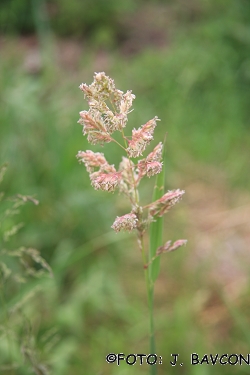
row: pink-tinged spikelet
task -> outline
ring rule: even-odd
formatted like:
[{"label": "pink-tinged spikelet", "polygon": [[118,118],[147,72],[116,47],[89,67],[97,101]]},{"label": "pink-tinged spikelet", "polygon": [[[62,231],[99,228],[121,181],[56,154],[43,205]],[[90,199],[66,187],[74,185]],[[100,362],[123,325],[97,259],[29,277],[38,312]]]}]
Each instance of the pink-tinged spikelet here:
[{"label": "pink-tinged spikelet", "polygon": [[126,151],[127,151],[129,157],[137,157],[141,155],[144,151],[146,147],[150,142],[153,138],[153,133],[155,128],[157,124],[156,121],[160,121],[159,120],[157,116],[150,120],[144,125],[138,129],[133,129],[132,134],[132,139],[128,141],[129,145]]},{"label": "pink-tinged spikelet", "polygon": [[117,217],[115,221],[111,227],[113,229],[117,232],[122,231],[120,230],[131,231],[136,228],[138,220],[135,214],[134,213],[130,213],[120,217]]},{"label": "pink-tinged spikelet", "polygon": [[101,190],[111,192],[113,192],[118,185],[121,179],[121,174],[120,172],[116,172],[106,173],[99,171],[100,172],[95,172],[90,175],[91,183],[93,187],[97,190]]},{"label": "pink-tinged spikelet", "polygon": [[89,150],[85,151],[87,152],[81,151],[79,151],[76,157],[78,158],[79,162],[85,163],[86,169],[89,173],[93,173],[94,172],[94,168],[100,168],[106,166],[104,165],[108,165],[106,158],[105,158],[103,153],[98,153],[100,152],[94,153],[93,151]]},{"label": "pink-tinged spikelet", "polygon": [[95,73],[94,78],[94,80],[92,84],[88,86],[87,84],[82,83],[79,87],[84,93],[87,98],[90,99],[94,98],[98,101],[104,101],[108,99],[109,95],[113,92],[114,92],[115,88],[114,80],[107,76],[106,76],[104,72],[98,72],[100,73]]},{"label": "pink-tinged spikelet", "polygon": [[122,116],[127,116],[128,113],[132,111],[130,109],[132,106],[133,100],[135,99],[135,95],[134,94],[133,95],[131,89],[124,94],[122,96],[119,105],[120,114],[124,115]]},{"label": "pink-tinged spikelet", "polygon": [[113,140],[112,139],[108,133],[104,122],[100,114],[96,111],[94,112],[90,110],[91,111],[81,111],[80,114],[80,118],[78,122],[79,123],[84,126],[83,127],[83,134],[86,135],[89,142],[94,145],[99,143],[102,144],[106,142],[107,143],[111,142]]},{"label": "pink-tinged spikelet", "polygon": [[186,191],[178,189],[176,190],[170,191],[165,194],[159,199],[148,206],[149,208],[149,212],[151,216],[156,216],[160,217],[164,215],[167,211],[177,203],[178,203],[181,198],[185,192]]},{"label": "pink-tinged spikelet", "polygon": [[164,245],[158,248],[156,254],[157,256],[163,253],[173,251],[184,245],[186,245],[187,241],[186,239],[180,239],[176,241],[171,245],[171,241],[167,241]]},{"label": "pink-tinged spikelet", "polygon": [[162,168],[162,161],[161,163],[162,157],[162,150],[163,146],[161,142],[154,148],[154,150],[145,158],[147,159],[143,159],[138,162],[139,178],[140,180],[143,176],[147,175],[149,177],[150,177],[161,172]]},{"label": "pink-tinged spikelet", "polygon": [[[102,121],[107,133],[110,135],[116,130],[121,131],[127,125],[128,115],[131,111],[132,103],[135,98],[131,91],[127,91],[124,95],[123,91],[116,89],[114,82],[110,77],[106,76],[104,72],[99,73],[95,73],[93,83],[89,85],[82,83],[79,88],[84,92],[85,99],[87,98],[91,113],[94,118],[99,118],[99,121]],[[86,125],[85,125],[84,135],[89,133]],[[99,136],[95,143],[100,143]],[[101,139],[101,142],[107,142],[108,137],[105,141]],[[94,139],[90,137],[92,144]]]},{"label": "pink-tinged spikelet", "polygon": [[122,177],[121,181],[119,185],[120,192],[124,193],[132,199],[132,201],[136,201],[136,195],[135,197],[136,192],[135,189],[137,186],[137,177],[138,177],[135,171],[135,166],[133,162],[127,158],[122,156],[122,160],[119,166],[119,170],[121,173]]}]

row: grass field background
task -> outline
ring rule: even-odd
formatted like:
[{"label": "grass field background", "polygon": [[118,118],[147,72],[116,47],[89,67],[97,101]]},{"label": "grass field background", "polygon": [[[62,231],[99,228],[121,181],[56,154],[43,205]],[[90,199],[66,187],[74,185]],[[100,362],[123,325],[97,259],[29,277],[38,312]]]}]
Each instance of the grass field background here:
[{"label": "grass field background", "polygon": [[[22,246],[37,248],[51,267],[55,276],[32,279],[15,287],[2,278],[1,286],[2,294],[0,360],[3,374],[32,374],[36,366],[46,373],[42,366],[47,365],[55,375],[74,375],[139,374],[148,372],[148,365],[107,364],[105,358],[108,353],[148,353],[148,319],[146,295],[141,259],[134,234],[115,234],[110,228],[116,216],[127,212],[128,204],[122,196],[93,191],[84,167],[78,164],[75,156],[78,151],[88,149],[104,152],[109,162],[118,166],[121,156],[113,145],[106,145],[102,148],[88,145],[77,122],[79,110],[88,109],[78,86],[83,82],[91,83],[94,72],[105,71],[123,91],[132,90],[136,97],[128,126],[132,129],[141,125],[156,114],[161,120],[155,131],[154,146],[167,134],[165,171],[167,189],[181,188],[186,191],[183,200],[165,218],[165,239],[188,238],[187,247],[162,257],[160,277],[156,284],[155,308],[157,352],[163,363],[158,366],[159,374],[187,374],[197,375],[248,373],[248,366],[190,365],[190,354],[249,354],[250,334],[249,326],[250,248],[250,182],[249,165],[250,133],[249,125],[250,111],[250,41],[249,4],[243,1],[179,2],[147,2],[134,9],[131,3],[126,17],[110,28],[106,21],[99,27],[87,28],[86,37],[72,34],[61,36],[53,19],[37,18],[32,33],[4,33],[0,38],[0,163],[10,163],[0,189],[8,196],[19,194],[34,196],[40,203],[36,206],[29,202],[22,209],[20,215],[6,221],[4,230],[11,228],[14,223],[22,222],[26,225],[8,242],[1,241],[1,249],[16,249]],[[154,182],[152,178],[147,186],[143,184],[141,194],[145,201],[150,202]],[[170,366],[171,353],[179,353],[184,366]],[[34,291],[15,315],[9,311],[30,292]],[[16,264],[13,258],[8,265],[15,274]],[[0,204],[2,213],[8,205],[8,201]],[[23,359],[24,348],[30,355]],[[16,335],[7,334],[11,327]]]}]

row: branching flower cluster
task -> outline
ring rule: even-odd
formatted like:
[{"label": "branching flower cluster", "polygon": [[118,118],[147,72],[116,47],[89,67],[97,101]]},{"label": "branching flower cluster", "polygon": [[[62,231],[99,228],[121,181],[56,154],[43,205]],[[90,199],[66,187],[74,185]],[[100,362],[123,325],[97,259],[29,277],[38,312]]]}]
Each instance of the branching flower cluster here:
[{"label": "branching flower cluster", "polygon": [[[167,192],[159,199],[144,207],[140,206],[138,187],[141,180],[145,177],[150,177],[159,174],[162,169],[162,156],[163,146],[162,142],[158,143],[154,149],[145,157],[135,162],[131,159],[137,158],[141,158],[147,147],[153,139],[153,134],[159,120],[156,116],[137,129],[132,129],[132,136],[126,136],[124,132],[128,121],[128,115],[132,110],[132,104],[135,97],[131,91],[123,92],[115,88],[114,81],[103,72],[99,73],[95,73],[93,83],[89,85],[81,83],[80,88],[88,102],[89,110],[80,112],[80,118],[78,122],[83,126],[83,134],[87,136],[88,142],[94,145],[114,142],[124,150],[125,153],[117,171],[114,165],[110,165],[106,159],[103,153],[95,153],[89,150],[85,151],[79,151],[77,157],[80,162],[84,163],[89,174],[92,186],[97,190],[101,190],[113,192],[116,189],[123,193],[129,198],[131,205],[131,212],[117,218],[111,227],[117,232],[122,230],[129,231],[136,229],[140,238],[145,230],[146,226],[156,217],[160,217],[179,201],[185,192],[179,189]],[[183,240],[179,240],[178,246],[164,246],[158,251],[160,253],[173,250],[186,242]],[[120,144],[114,136],[114,132],[120,132],[124,144]],[[148,213],[145,220],[145,211]]]}]

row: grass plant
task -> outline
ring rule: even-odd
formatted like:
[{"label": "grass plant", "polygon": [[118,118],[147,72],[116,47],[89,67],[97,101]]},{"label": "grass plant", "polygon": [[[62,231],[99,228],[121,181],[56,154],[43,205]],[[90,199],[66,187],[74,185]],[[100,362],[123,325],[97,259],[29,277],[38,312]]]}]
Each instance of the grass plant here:
[{"label": "grass plant", "polygon": [[[117,217],[111,228],[118,232],[136,230],[139,249],[141,253],[147,291],[149,314],[149,342],[150,354],[155,356],[150,368],[150,374],[155,375],[157,358],[155,342],[154,321],[154,285],[159,273],[160,255],[174,250],[186,244],[186,240],[178,240],[171,244],[171,240],[162,245],[163,215],[180,200],[185,191],[177,189],[164,194],[164,178],[162,157],[163,143],[159,142],[146,158],[135,161],[132,161],[142,156],[147,147],[153,139],[153,133],[159,119],[155,117],[139,128],[132,131],[132,136],[125,135],[126,127],[128,120],[128,115],[131,111],[132,103],[135,97],[130,90],[124,94],[121,90],[116,89],[114,81],[103,73],[95,73],[94,80],[91,85],[81,84],[80,87],[88,101],[89,111],[80,111],[80,118],[79,122],[83,127],[83,134],[87,136],[89,143],[94,145],[115,142],[125,153],[118,169],[108,163],[103,153],[89,151],[79,151],[77,157],[80,162],[84,163],[89,174],[92,186],[97,190],[112,192],[117,189],[128,198],[131,205],[131,211],[123,216]],[[157,175],[152,204],[141,206],[138,186],[144,177],[151,177]],[[149,229],[150,235],[150,247],[148,252],[145,247],[145,235]],[[120,132],[121,141],[114,137],[115,132]]]}]

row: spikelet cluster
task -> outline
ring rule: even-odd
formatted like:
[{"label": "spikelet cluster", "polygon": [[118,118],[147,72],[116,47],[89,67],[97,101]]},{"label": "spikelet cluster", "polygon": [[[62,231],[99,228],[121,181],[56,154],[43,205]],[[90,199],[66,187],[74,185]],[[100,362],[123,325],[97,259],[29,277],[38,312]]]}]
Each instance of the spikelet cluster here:
[{"label": "spikelet cluster", "polygon": [[93,84],[89,85],[82,83],[79,88],[84,92],[85,97],[88,101],[89,111],[80,111],[80,118],[78,122],[83,126],[83,134],[88,135],[88,141],[93,144],[108,142],[112,142],[111,134],[118,130],[121,131],[126,126],[129,112],[131,111],[132,103],[135,97],[130,90],[125,93],[115,88],[114,80],[106,76],[104,72],[95,73]]},{"label": "spikelet cluster", "polygon": [[[83,126],[83,134],[87,136],[88,141],[93,145],[114,142],[124,149],[125,154],[122,158],[117,171],[114,165],[109,164],[103,153],[89,151],[79,151],[77,155],[78,161],[84,163],[90,177],[91,184],[95,189],[113,192],[117,189],[128,197],[130,201],[132,209],[130,213],[117,217],[112,227],[117,233],[122,230],[129,231],[135,229],[139,232],[143,231],[145,227],[145,223],[150,222],[156,217],[161,217],[173,206],[179,201],[184,193],[184,191],[179,189],[170,191],[157,200],[144,207],[140,207],[138,188],[141,179],[145,177],[150,177],[159,174],[162,170],[163,163],[162,158],[163,146],[162,142],[158,143],[150,153],[142,159],[138,160],[131,159],[141,158],[153,139],[155,129],[159,120],[157,116],[148,121],[136,129],[132,129],[132,136],[125,136],[124,131],[128,121],[128,116],[132,109],[132,105],[135,98],[131,91],[124,92],[120,90],[116,89],[114,81],[103,72],[95,73],[93,82],[89,85],[82,83],[80,87],[84,94],[85,99],[87,99],[89,107],[89,111],[81,111],[78,123]],[[184,239],[180,241],[168,246],[163,247],[159,252],[171,251],[185,243]],[[120,132],[123,140],[124,145],[121,145],[114,137],[114,132]],[[145,220],[145,211],[148,213]]]}]

